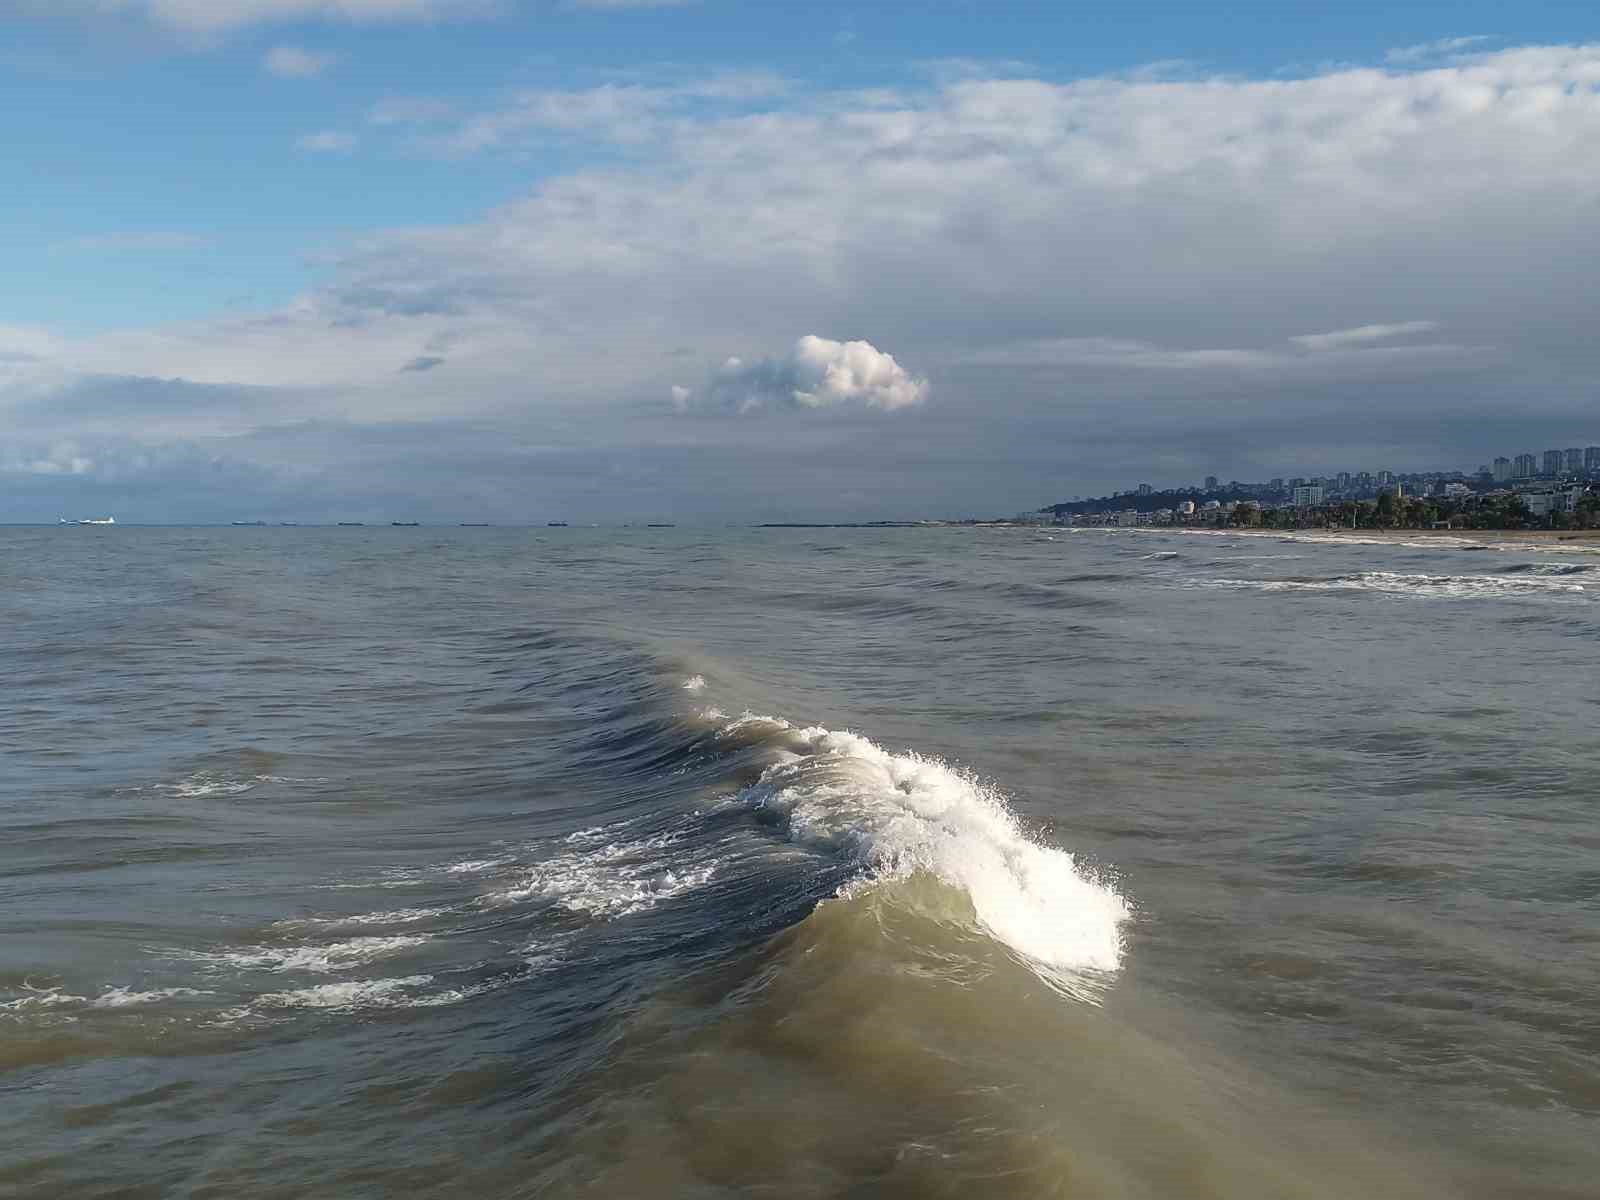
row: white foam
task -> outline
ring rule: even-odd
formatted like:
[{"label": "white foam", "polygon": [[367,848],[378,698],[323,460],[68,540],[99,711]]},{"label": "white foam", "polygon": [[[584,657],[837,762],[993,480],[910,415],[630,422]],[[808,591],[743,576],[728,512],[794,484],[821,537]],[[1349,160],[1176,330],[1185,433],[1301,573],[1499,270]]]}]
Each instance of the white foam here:
[{"label": "white foam", "polygon": [[183,987],[173,987],[141,992],[125,988],[114,988],[89,1002],[91,1007],[101,1009],[117,1009],[155,1003],[171,998],[205,996],[214,994],[207,991]]},{"label": "white foam", "polygon": [[60,987],[40,988],[24,985],[23,994],[8,1001],[0,1001],[0,1012],[16,1013],[31,1009],[50,1009],[66,1006],[99,1009],[118,1009],[154,1003],[170,998],[209,995],[213,993],[190,988],[178,987],[139,992],[123,987],[113,987],[100,996],[91,997],[67,993]]},{"label": "white foam", "polygon": [[198,771],[176,782],[157,784],[154,789],[182,799],[238,795],[252,791],[261,785],[269,783],[292,784],[325,784],[329,782],[326,778],[298,778],[264,774],[245,776],[229,776],[210,771]]},{"label": "white foam", "polygon": [[160,789],[180,798],[202,798],[220,795],[236,795],[248,792],[258,786],[260,779],[231,779],[218,777],[208,772],[199,772],[175,783],[160,785]]},{"label": "white foam", "polygon": [[462,861],[450,865],[445,868],[446,873],[459,875],[474,874],[482,874],[510,864],[515,861],[512,857],[506,856],[494,858]]},{"label": "white foam", "polygon": [[598,831],[591,830],[572,835],[566,841],[585,847],[566,852],[533,865],[516,885],[484,896],[484,903],[499,905],[544,898],[572,911],[603,918],[612,918],[644,912],[665,900],[702,886],[715,876],[717,863],[711,860],[694,862],[670,861],[669,854],[682,835],[669,832],[637,840],[620,839],[596,845]]},{"label": "white foam", "polygon": [[422,944],[429,939],[422,936],[390,936],[386,937],[360,937],[322,946],[308,945],[285,947],[256,946],[240,950],[190,953],[184,957],[218,966],[279,972],[296,971],[327,973],[352,969]]},{"label": "white foam", "polygon": [[1380,571],[1367,571],[1323,580],[1270,580],[1220,579],[1197,581],[1189,586],[1248,589],[1272,592],[1325,591],[1364,591],[1432,599],[1586,594],[1585,587],[1560,576],[1532,575],[1466,575],[1438,576]]},{"label": "white foam", "polygon": [[323,928],[375,927],[412,924],[436,918],[452,911],[448,906],[430,908],[422,907],[370,912],[351,916],[292,918],[275,922],[273,928],[288,930]]},{"label": "white foam", "polygon": [[335,1010],[350,1011],[366,1008],[427,1007],[465,997],[460,993],[443,993],[448,999],[440,1000],[436,997],[417,997],[406,994],[433,982],[431,974],[406,977],[325,984],[303,989],[260,995],[254,1002],[254,1007]]},{"label": "white foam", "polygon": [[23,994],[8,1001],[0,1001],[0,1012],[17,1013],[32,1009],[46,1009],[64,1005],[81,1005],[90,1002],[87,997],[66,993],[60,987],[38,988],[24,983]]},{"label": "white foam", "polygon": [[[1012,948],[1046,978],[1084,995],[1083,972],[1116,970],[1123,956],[1122,926],[1131,914],[1126,901],[1112,888],[1081,870],[1071,853],[1030,841],[1000,795],[944,763],[911,753],[893,755],[860,735],[816,727],[792,730],[791,751],[764,772],[759,782],[743,794],[746,803],[780,815],[792,840],[853,856],[879,878],[928,872],[967,894],[983,930]],[[785,726],[773,718],[755,718]]]},{"label": "white foam", "polygon": [[694,692],[703,690],[707,685],[705,678],[700,675],[695,675],[685,680],[681,686],[683,690]]}]

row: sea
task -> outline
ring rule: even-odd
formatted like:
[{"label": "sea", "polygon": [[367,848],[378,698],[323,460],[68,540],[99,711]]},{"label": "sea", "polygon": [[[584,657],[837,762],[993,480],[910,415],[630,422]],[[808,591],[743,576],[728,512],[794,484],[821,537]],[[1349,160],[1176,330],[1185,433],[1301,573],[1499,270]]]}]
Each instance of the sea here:
[{"label": "sea", "polygon": [[1323,536],[969,527],[848,529],[148,528],[0,528],[0,1196],[73,1198],[656,1197],[713,1198],[1595,1198],[1600,1188],[1600,555],[1456,538],[1358,542]]}]

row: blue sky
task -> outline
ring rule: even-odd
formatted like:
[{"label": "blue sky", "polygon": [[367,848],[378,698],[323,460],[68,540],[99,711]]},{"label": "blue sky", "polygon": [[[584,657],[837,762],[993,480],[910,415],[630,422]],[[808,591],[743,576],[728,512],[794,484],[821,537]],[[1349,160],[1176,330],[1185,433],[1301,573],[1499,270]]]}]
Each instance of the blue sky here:
[{"label": "blue sky", "polygon": [[[801,474],[776,502],[783,515],[803,515],[844,495],[863,514],[927,508],[949,478],[946,443],[969,446],[976,415],[1004,410],[1009,435],[975,453],[963,505],[994,491],[996,509],[1085,490],[1119,470],[1091,438],[1077,459],[1019,473],[1003,464],[1030,461],[1042,430],[1060,436],[1128,387],[1151,408],[1264,386],[1325,409],[1330,395],[1371,385],[1379,356],[1287,382],[1264,377],[1341,329],[1401,330],[1341,345],[1385,354],[1378,384],[1406,395],[1548,396],[1553,437],[1586,361],[1559,316],[1493,344],[1480,328],[1493,304],[1461,310],[1463,281],[1504,307],[1591,248],[1582,207],[1593,185],[1593,5],[479,3],[478,0],[0,0],[0,410],[16,443],[7,480],[24,489],[23,517],[105,483],[100,468],[48,471],[51,462],[117,463],[124,502],[179,516],[188,488],[175,462],[233,461],[271,494],[262,507],[326,488],[329,505],[359,502],[363,448],[416,429],[418,454],[447,432],[593,469],[593,462],[661,463],[657,492],[635,501],[715,513],[720,502],[706,489],[672,490],[683,458],[759,457],[777,430],[835,453],[851,421],[898,445],[893,479],[813,491]],[[1294,231],[1332,158],[1351,168],[1332,186],[1349,200],[1326,226],[1347,240],[1315,250]],[[1469,427],[1430,449],[1399,426],[1338,452],[1427,458],[1487,452]],[[1143,291],[1073,230],[1103,228],[1149,246]],[[1204,303],[1232,255],[1260,292],[1232,325]],[[450,478],[439,464],[442,511],[481,504],[513,516],[506,496]],[[1238,471],[1315,452],[1282,434],[1238,452]],[[1211,473],[1152,438],[1139,452],[1150,475]],[[1228,215],[1249,209],[1276,253],[1255,264]],[[1386,250],[1419,274],[1400,285],[1357,269]],[[1301,122],[1318,152],[1285,164],[1281,127]],[[784,410],[764,422],[712,420],[706,410]],[[115,395],[118,418],[85,418],[85,396]],[[1406,175],[1402,152],[1442,160],[1433,177]],[[863,343],[893,364],[800,344]],[[573,243],[601,247],[593,270],[564,256]],[[1235,204],[1212,189],[1270,177]],[[1104,206],[1139,215],[1148,236],[1123,230]],[[1482,194],[1481,181],[1512,172],[1503,202]],[[1181,166],[1184,139],[1219,147]],[[1015,260],[1012,280],[983,278],[988,267]],[[1094,298],[1075,307],[1053,279]]]}]

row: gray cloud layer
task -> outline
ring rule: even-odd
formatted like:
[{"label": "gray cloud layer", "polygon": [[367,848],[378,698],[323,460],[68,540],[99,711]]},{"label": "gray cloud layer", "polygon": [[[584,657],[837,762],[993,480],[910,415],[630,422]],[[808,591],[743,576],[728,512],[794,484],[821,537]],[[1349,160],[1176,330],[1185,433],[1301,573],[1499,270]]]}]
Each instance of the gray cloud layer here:
[{"label": "gray cloud layer", "polygon": [[[290,471],[305,515],[403,481],[443,515],[628,517],[647,512],[864,516],[1012,510],[1115,484],[1351,466],[1470,466],[1496,450],[1597,443],[1590,266],[1600,252],[1600,47],[1535,47],[1471,56],[1432,70],[1348,69],[1295,80],[1118,78],[1069,83],[960,77],[926,92],[823,95],[769,109],[783,89],[677,89],[667,98],[585,92],[517,99],[507,111],[455,115],[451,152],[499,153],[561,117],[565,134],[630,145],[629,166],[562,177],[472,224],[376,235],[349,248],[322,287],[280,312],[74,342],[40,329],[0,329],[0,406],[22,446],[4,472],[77,435],[212,446],[275,477]],[[805,331],[848,331],[901,374],[833,386],[795,343]],[[683,422],[663,400],[677,384],[680,408],[764,406],[764,422]]]}]

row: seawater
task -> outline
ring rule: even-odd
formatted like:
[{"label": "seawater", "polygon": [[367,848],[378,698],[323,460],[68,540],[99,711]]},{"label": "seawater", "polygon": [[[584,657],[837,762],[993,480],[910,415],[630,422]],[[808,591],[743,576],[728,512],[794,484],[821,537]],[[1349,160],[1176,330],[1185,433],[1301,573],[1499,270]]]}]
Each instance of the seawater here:
[{"label": "seawater", "polygon": [[1600,557],[1468,544],[1360,545],[1305,538],[941,528],[862,530],[139,529],[0,529],[0,1193],[20,1196],[1591,1197],[1600,1165],[1600,662]]}]

